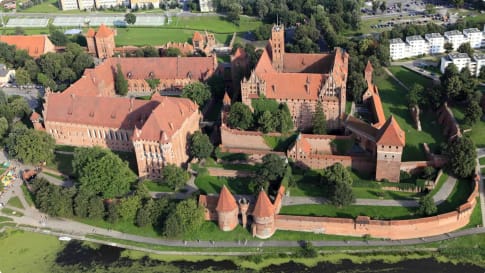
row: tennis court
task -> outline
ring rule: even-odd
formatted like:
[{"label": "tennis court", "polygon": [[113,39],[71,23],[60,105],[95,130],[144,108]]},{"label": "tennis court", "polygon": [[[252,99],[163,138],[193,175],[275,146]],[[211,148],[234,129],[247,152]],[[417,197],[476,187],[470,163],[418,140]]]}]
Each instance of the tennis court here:
[{"label": "tennis court", "polygon": [[48,19],[46,18],[10,18],[6,25],[6,27],[22,27],[31,28],[40,27],[38,28],[46,27],[48,24]]}]

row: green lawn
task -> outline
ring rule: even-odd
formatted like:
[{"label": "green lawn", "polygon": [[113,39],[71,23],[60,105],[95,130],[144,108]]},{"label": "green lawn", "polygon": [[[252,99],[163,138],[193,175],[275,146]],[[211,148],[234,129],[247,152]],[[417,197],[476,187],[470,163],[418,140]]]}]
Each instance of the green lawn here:
[{"label": "green lawn", "polygon": [[[58,1],[54,0],[49,0],[51,1],[46,1],[37,5],[35,5],[31,7],[24,10],[19,10],[19,12],[32,13],[61,13],[61,9],[60,11]],[[62,13],[66,12],[73,13],[79,13],[82,11],[78,10],[74,10],[70,11],[62,11]]]},{"label": "green lawn", "polygon": [[[471,132],[468,132],[464,134],[470,136],[473,141],[477,147],[485,147],[485,123],[484,121],[480,121],[471,127]],[[454,105],[450,107],[453,113],[461,128],[462,129],[469,127],[465,125],[464,124],[464,107],[462,106]],[[485,162],[485,159],[481,159],[484,160],[480,162]]]},{"label": "green lawn", "polygon": [[78,147],[66,145],[56,145],[55,150],[66,152],[74,152],[74,150]]},{"label": "green lawn", "polygon": [[230,191],[234,194],[250,194],[253,192],[248,188],[251,178],[246,178],[240,177],[234,178],[218,177],[206,175],[200,175],[196,178],[195,183],[202,193],[207,194],[218,194],[220,191],[223,185],[226,185]]},{"label": "green lawn", "polygon": [[2,208],[1,211],[2,213],[7,214],[11,216],[22,217],[23,215],[23,213],[7,208]]},{"label": "green lawn", "polygon": [[59,175],[54,174],[49,172],[43,171],[45,172],[41,172],[44,174],[48,176],[51,176],[52,177],[60,180],[64,180],[64,177]]},{"label": "green lawn", "polygon": [[481,157],[483,158],[479,158],[479,164],[481,165],[485,165],[485,157]]},{"label": "green lawn", "polygon": [[406,103],[406,99],[407,91],[386,74],[376,77],[376,83],[379,89],[383,105],[383,107],[386,117],[393,115],[406,134],[406,145],[404,149],[402,160],[407,161],[426,160],[422,143],[428,143],[431,149],[435,151],[443,140],[443,136],[441,131],[441,127],[436,120],[436,115],[431,112],[423,112],[421,116],[422,131],[420,132],[415,129],[410,112]]},{"label": "green lawn", "polygon": [[444,184],[444,183],[448,178],[448,174],[444,173],[440,176],[440,178],[435,186],[435,187],[429,194],[430,196],[434,196],[441,188]]},{"label": "green lawn", "polygon": [[392,73],[395,76],[404,84],[409,88],[413,88],[411,87],[416,83],[422,85],[424,88],[432,86],[433,83],[432,80],[421,75],[404,67],[400,66],[392,66],[388,68]]},{"label": "green lawn", "polygon": [[22,183],[21,188],[24,195],[25,199],[29,206],[33,207],[34,205],[34,203],[31,193],[30,193],[24,183],[23,185]]},{"label": "green lawn", "polygon": [[164,183],[160,183],[155,181],[149,180],[144,180],[143,183],[147,188],[149,191],[156,192],[173,192],[173,191],[168,185]]},{"label": "green lawn", "polygon": [[0,261],[0,265],[2,272],[18,273],[35,272],[50,272],[51,266],[55,259],[57,252],[61,250],[65,243],[61,242],[57,238],[52,236],[15,230],[11,230],[4,236],[0,236]]},{"label": "green lawn", "polygon": [[415,208],[397,207],[367,206],[355,206],[353,205],[341,208],[336,207],[332,205],[294,205],[290,206],[283,206],[279,214],[288,215],[315,216],[320,216],[344,218],[355,218],[360,215],[365,215],[370,217],[373,219],[395,219],[393,220],[402,219],[410,219],[415,218],[414,212]]},{"label": "green lawn", "polygon": [[456,184],[454,188],[448,197],[446,201],[439,205],[438,206],[438,214],[449,212],[454,210],[458,207],[466,202],[472,191],[471,182],[465,179],[459,179]]},{"label": "green lawn", "polygon": [[8,217],[2,216],[0,216],[0,222],[6,222],[13,221],[13,219]]},{"label": "green lawn", "polygon": [[24,209],[24,208],[19,198],[20,197],[15,196],[11,198],[10,198],[8,202],[7,201],[7,205],[9,205],[20,209]]},{"label": "green lawn", "polygon": [[466,227],[467,228],[474,228],[478,226],[482,226],[483,223],[482,218],[480,202],[480,198],[478,196],[477,199],[477,203],[474,209],[470,218],[470,221]]}]

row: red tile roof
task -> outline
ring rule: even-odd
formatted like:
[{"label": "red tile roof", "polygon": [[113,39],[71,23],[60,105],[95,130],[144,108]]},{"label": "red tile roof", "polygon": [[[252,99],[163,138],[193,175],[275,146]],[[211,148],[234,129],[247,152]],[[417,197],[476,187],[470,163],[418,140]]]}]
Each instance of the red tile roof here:
[{"label": "red tile roof", "polygon": [[289,53],[285,53],[283,61],[283,72],[297,73],[316,73],[325,74],[329,73],[333,60],[333,54],[311,54]]},{"label": "red tile roof", "polygon": [[376,122],[372,125],[377,128],[379,128],[378,129],[382,127],[386,121],[380,96],[378,93],[378,90],[376,85],[371,84],[371,88],[370,89],[372,93],[371,100],[372,98],[372,110],[375,116],[376,120]]},{"label": "red tile roof", "polygon": [[[26,36],[22,35],[0,35],[0,42],[6,43],[10,45],[15,45],[17,49],[26,50],[31,57],[36,58],[41,57],[39,56],[46,53],[46,43],[51,43],[47,36],[48,35],[30,35]],[[53,50],[47,52],[54,52]]]},{"label": "red tile roof", "polygon": [[97,37],[102,38],[106,38],[110,36],[114,35],[114,31],[110,28],[106,26],[103,24],[101,24],[98,30],[95,35]]},{"label": "red tile roof", "polygon": [[404,146],[405,144],[405,134],[393,116],[391,116],[386,122],[379,132],[377,144],[384,145]]},{"label": "red tile roof", "polygon": [[95,30],[93,28],[89,28],[85,36],[88,37],[92,38],[93,37],[95,36]]},{"label": "red tile roof", "polygon": [[270,99],[274,98],[297,99],[306,99],[310,100],[312,99],[317,100],[320,89],[323,85],[328,77],[328,75],[324,74],[291,73],[278,73],[266,73],[258,75],[266,82],[266,92],[265,96]]},{"label": "red tile roof", "polygon": [[261,190],[258,196],[252,215],[255,217],[269,217],[274,216],[274,207],[264,190]]},{"label": "red tile roof", "polygon": [[194,112],[198,111],[196,105],[188,99],[171,97],[154,96],[151,101],[138,100],[129,98],[113,97],[76,96],[75,94],[61,93],[49,93],[47,96],[44,115],[44,119],[48,122],[58,122],[89,125],[117,129],[133,130],[136,127],[141,129],[140,135],[133,138],[156,141],[160,141],[163,131],[166,142],[179,129],[186,118]]},{"label": "red tile roof", "polygon": [[373,67],[369,59],[365,68],[364,73],[365,80],[366,80],[368,85],[372,83],[372,79]]},{"label": "red tile roof", "polygon": [[223,105],[231,105],[231,99],[226,91],[223,98]]},{"label": "red tile roof", "polygon": [[242,58],[242,59],[246,58],[247,55],[244,49],[239,47],[240,48],[237,48],[235,52],[231,57],[231,59],[233,59]]},{"label": "red tile roof", "polygon": [[193,35],[192,39],[193,43],[195,41],[203,42],[204,40],[203,36],[197,31],[195,31]]},{"label": "red tile roof", "polygon": [[38,114],[38,113],[34,111],[31,115],[30,118],[31,121],[36,121],[40,118],[42,117]]},{"label": "red tile roof", "polygon": [[197,105],[189,99],[163,96],[156,94],[152,97],[152,101],[158,101],[159,103],[157,107],[153,109],[153,110],[138,134],[134,134],[134,140],[155,140],[164,143],[168,143],[172,135],[175,134],[182,125],[193,113],[198,111]]},{"label": "red tile roof", "polygon": [[234,197],[224,184],[223,186],[218,199],[218,200],[216,208],[216,211],[221,212],[229,212],[233,211],[238,208],[237,202],[236,201]]}]

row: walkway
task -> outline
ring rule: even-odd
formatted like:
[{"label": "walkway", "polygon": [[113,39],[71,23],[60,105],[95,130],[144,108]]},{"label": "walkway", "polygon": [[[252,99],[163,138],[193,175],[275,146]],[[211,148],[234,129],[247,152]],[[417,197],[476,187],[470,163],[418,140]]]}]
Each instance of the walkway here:
[{"label": "walkway", "polygon": [[477,170],[480,176],[479,188],[480,198],[480,202],[482,218],[482,227],[485,227],[485,180],[484,182],[485,177],[485,173],[482,173],[480,169],[485,168],[485,165],[481,165],[479,161],[480,158],[485,158],[485,149],[481,148],[482,149],[477,149]]}]

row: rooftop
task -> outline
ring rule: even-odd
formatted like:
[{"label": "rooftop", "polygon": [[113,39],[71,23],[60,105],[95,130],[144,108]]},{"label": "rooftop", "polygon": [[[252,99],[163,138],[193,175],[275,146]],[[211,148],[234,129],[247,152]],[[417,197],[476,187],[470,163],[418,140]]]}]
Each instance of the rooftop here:
[{"label": "rooftop", "polygon": [[448,31],[444,32],[444,36],[458,36],[463,35],[463,33],[457,30],[451,30],[453,31]]},{"label": "rooftop", "polygon": [[415,41],[424,40],[422,36],[418,35],[414,35],[412,36],[408,36],[406,37],[406,41]]},{"label": "rooftop", "polygon": [[481,31],[477,28],[467,28],[469,29],[464,29],[463,32],[464,34],[475,33],[481,33]]},{"label": "rooftop", "polygon": [[425,38],[429,40],[429,39],[438,38],[443,38],[443,36],[439,33],[428,33],[430,34],[425,34]]},{"label": "rooftop", "polygon": [[460,53],[456,52],[458,53],[450,53],[449,56],[450,59],[467,58],[470,58],[467,53]]},{"label": "rooftop", "polygon": [[390,44],[397,44],[404,43],[402,39],[400,38],[395,38],[390,40]]},{"label": "rooftop", "polygon": [[46,44],[51,43],[47,36],[48,35],[0,35],[0,42],[6,43],[10,45],[15,45],[17,49],[26,50],[31,57],[36,58],[40,57],[42,54],[46,53]]},{"label": "rooftop", "polygon": [[485,54],[483,53],[474,53],[473,56],[474,59],[477,60],[485,60]]}]

